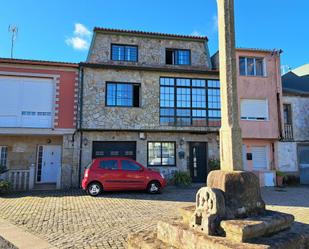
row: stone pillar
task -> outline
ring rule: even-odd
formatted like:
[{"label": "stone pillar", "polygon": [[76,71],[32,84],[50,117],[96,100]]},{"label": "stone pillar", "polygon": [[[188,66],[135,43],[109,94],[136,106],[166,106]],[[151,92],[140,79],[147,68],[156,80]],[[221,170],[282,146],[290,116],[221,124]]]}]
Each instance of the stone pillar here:
[{"label": "stone pillar", "polygon": [[228,171],[243,170],[242,157],[242,143],[241,130],[239,124],[237,89],[236,59],[235,50],[235,40],[234,17],[234,0],[217,0],[218,8],[219,43],[220,80],[221,88],[221,123],[222,123],[220,131],[220,150],[221,170]]}]

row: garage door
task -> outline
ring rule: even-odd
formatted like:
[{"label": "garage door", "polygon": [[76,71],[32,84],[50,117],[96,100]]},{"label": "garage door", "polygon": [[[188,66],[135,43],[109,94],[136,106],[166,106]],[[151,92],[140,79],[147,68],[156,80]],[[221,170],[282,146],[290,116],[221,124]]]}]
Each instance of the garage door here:
[{"label": "garage door", "polygon": [[136,142],[127,142],[103,141],[95,141],[93,142],[92,153],[92,158],[103,157],[127,157],[131,158],[135,160],[136,158]]},{"label": "garage door", "polygon": [[300,180],[300,183],[303,184],[309,184],[309,145],[298,146],[299,160],[298,158],[299,162]]},{"label": "garage door", "polygon": [[45,128],[52,128],[53,97],[54,85],[52,79],[24,77],[16,77],[0,76],[0,127],[22,127]]},{"label": "garage door", "polygon": [[266,169],[268,168],[267,151],[267,147],[265,146],[257,146],[255,147],[251,147],[252,156],[253,168],[258,170],[261,169]]}]

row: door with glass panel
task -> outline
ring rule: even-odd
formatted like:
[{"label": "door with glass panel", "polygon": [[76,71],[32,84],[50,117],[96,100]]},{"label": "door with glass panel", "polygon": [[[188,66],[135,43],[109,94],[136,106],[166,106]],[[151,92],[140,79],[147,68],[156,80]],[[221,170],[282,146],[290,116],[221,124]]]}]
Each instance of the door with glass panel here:
[{"label": "door with glass panel", "polygon": [[189,157],[190,173],[193,182],[204,183],[206,183],[207,175],[207,143],[203,142],[191,142],[189,147],[190,151]]}]

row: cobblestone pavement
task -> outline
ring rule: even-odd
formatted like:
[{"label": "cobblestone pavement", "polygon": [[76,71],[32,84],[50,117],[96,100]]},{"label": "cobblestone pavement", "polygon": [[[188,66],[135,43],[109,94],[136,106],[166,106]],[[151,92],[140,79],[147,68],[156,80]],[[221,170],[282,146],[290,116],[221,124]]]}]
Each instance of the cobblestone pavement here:
[{"label": "cobblestone pavement", "polygon": [[[177,216],[177,208],[193,204],[198,185],[188,189],[169,187],[160,195],[151,195],[141,192],[107,193],[99,197],[94,198],[86,195],[81,190],[37,192],[7,195],[0,198],[0,217],[5,219],[14,224],[43,239],[47,240],[51,244],[60,248],[125,248],[128,233],[151,229],[154,229],[158,219],[165,220]],[[309,187],[297,187],[293,188],[285,188],[278,191],[272,188],[262,190],[263,196],[270,209],[291,213],[295,215],[297,221],[309,224]]]}]

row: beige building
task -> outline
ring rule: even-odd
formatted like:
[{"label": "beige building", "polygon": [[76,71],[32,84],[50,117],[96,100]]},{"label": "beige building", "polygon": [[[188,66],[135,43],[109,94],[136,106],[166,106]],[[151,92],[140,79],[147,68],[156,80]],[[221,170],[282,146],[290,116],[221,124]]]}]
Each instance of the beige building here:
[{"label": "beige building", "polygon": [[194,182],[205,182],[208,170],[207,162],[211,158],[218,158],[218,133],[220,125],[220,94],[218,76],[218,71],[212,70],[206,37],[200,37],[144,32],[129,31],[95,28],[94,34],[87,61],[80,64],[81,68],[79,123],[78,129],[81,139],[80,169],[82,173],[85,166],[94,158],[99,157],[120,156],[131,157],[146,166],[159,170],[168,177],[176,170],[189,171]]}]

